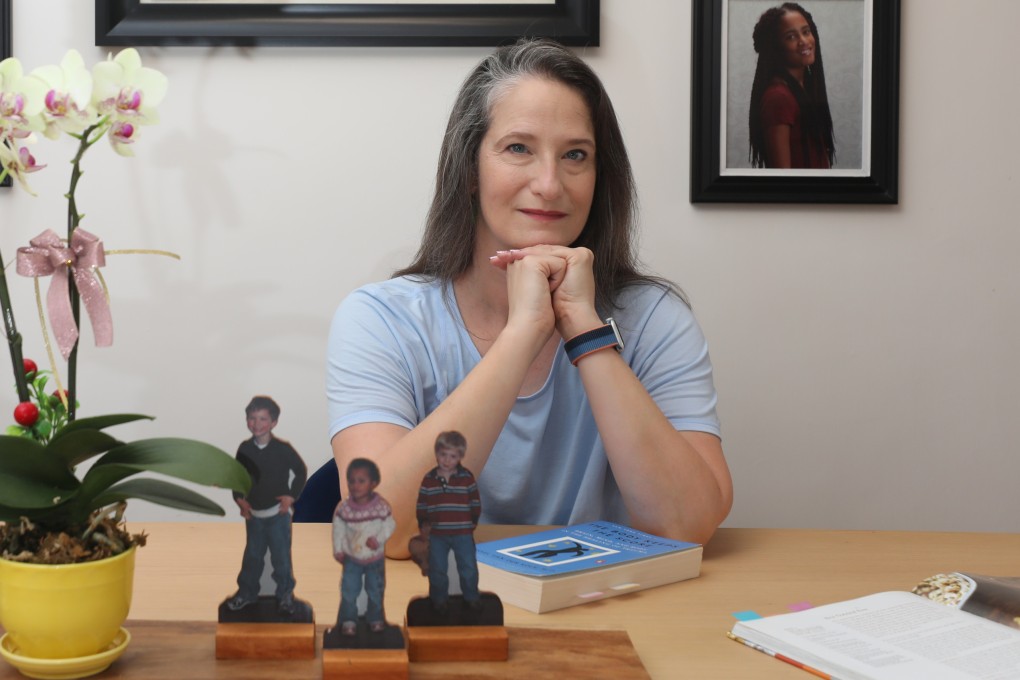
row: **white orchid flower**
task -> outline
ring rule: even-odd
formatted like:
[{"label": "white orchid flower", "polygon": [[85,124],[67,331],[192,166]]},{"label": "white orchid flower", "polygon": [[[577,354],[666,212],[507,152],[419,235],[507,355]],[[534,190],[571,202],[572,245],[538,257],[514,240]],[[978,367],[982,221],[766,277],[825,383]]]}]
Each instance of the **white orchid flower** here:
[{"label": "white orchid flower", "polygon": [[123,120],[115,120],[110,128],[109,135],[110,141],[116,153],[122,156],[128,157],[135,156],[129,145],[133,144],[138,133],[138,129],[133,123]]},{"label": "white orchid flower", "polygon": [[[9,175],[15,178],[22,187],[30,194],[37,195],[28,184],[25,175],[43,169],[46,165],[37,164],[35,157],[31,155],[27,147],[8,146],[9,143],[14,144],[13,140],[9,142],[0,142],[0,167]],[[27,144],[36,141],[33,134],[24,139]]]},{"label": "white orchid flower", "polygon": [[94,65],[92,73],[93,83],[92,101],[101,115],[110,115],[112,120],[121,120],[136,125],[152,124],[158,122],[158,114],[156,108],[166,94],[168,83],[166,76],[154,69],[141,66],[140,54],[133,48],[126,48],[109,60]]},{"label": "white orchid flower", "polygon": [[79,53],[73,49],[68,51],[59,66],[53,65],[44,66],[33,70],[31,74],[46,84],[47,90],[44,99],[43,117],[46,123],[45,135],[51,139],[57,139],[62,131],[73,134],[79,134],[98,119],[98,112],[91,106],[92,90],[92,77]]},{"label": "white orchid flower", "polygon": [[37,163],[26,145],[36,142],[36,131],[54,140],[64,131],[79,139],[79,151],[73,162],[77,174],[81,157],[100,137],[107,135],[113,148],[119,155],[130,156],[141,126],[158,122],[157,106],[165,97],[168,85],[167,77],[155,69],[142,67],[139,53],[131,47],[97,64],[90,73],[77,50],[68,50],[60,64],[40,67],[26,75],[19,60],[11,57],[0,62],[0,179],[11,175],[30,193],[35,194],[25,180],[27,175],[47,166]]},{"label": "white orchid flower", "polygon": [[10,136],[25,131],[42,131],[46,126],[40,114],[44,106],[45,84],[36,77],[24,74],[21,63],[17,58],[11,57],[0,62],[0,137]]}]

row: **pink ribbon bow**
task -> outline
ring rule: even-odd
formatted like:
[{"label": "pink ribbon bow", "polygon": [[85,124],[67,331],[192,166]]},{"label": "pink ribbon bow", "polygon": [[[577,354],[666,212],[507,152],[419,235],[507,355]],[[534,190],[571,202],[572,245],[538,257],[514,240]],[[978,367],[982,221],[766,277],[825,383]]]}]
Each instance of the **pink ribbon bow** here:
[{"label": "pink ribbon bow", "polygon": [[31,277],[52,276],[47,296],[47,307],[51,326],[62,356],[67,359],[79,335],[73,316],[69,294],[69,269],[73,272],[75,283],[92,325],[96,346],[108,346],[112,344],[112,316],[105,293],[94,271],[95,268],[105,266],[105,253],[102,242],[98,237],[78,227],[72,234],[70,247],[66,246],[55,232],[48,229],[30,241],[30,246],[17,249],[17,274]]}]

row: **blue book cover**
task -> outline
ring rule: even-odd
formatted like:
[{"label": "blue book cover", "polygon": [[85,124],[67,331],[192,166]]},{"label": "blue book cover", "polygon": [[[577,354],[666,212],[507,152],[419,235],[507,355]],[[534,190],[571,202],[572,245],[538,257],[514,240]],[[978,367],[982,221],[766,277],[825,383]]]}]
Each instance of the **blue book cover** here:
[{"label": "blue book cover", "polygon": [[596,521],[510,538],[477,544],[477,559],[481,563],[510,572],[531,576],[556,576],[619,564],[699,547],[700,545],[662,538],[608,521]]}]

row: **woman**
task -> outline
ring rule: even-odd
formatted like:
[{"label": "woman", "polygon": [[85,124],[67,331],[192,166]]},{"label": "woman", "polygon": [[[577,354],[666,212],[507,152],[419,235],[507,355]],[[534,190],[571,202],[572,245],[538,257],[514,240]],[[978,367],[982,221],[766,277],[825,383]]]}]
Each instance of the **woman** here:
[{"label": "woman", "polygon": [[[566,524],[606,518],[663,536],[705,542],[729,512],[733,489],[721,446],[707,345],[692,315],[671,285],[637,272],[632,247],[633,179],[612,105],[597,77],[585,63],[556,42],[525,39],[484,59],[466,79],[455,103],[441,149],[435,194],[416,260],[389,280],[356,290],[339,307],[330,332],[327,382],[332,447],[341,470],[355,456],[366,455],[378,462],[399,529],[390,556],[406,556],[407,539],[415,529],[414,506],[421,478],[434,466],[433,443],[441,431],[459,429],[469,443],[464,465],[477,475],[485,523]],[[614,315],[626,345],[622,352],[571,347],[573,357],[564,354],[564,340],[603,326],[605,316]]]},{"label": "woman", "polygon": [[751,95],[749,116],[750,156],[752,167],[829,169],[835,161],[832,121],[827,98],[821,46],[817,28],[811,14],[795,3],[785,3],[762,14],[753,31],[754,50],[759,54]]}]

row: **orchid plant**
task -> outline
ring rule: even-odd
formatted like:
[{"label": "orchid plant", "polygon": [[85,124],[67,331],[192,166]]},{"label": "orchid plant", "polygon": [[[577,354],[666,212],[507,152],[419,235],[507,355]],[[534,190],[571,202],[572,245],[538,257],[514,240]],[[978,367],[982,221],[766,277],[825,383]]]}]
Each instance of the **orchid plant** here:
[{"label": "orchid plant", "polygon": [[[36,195],[27,181],[27,176],[46,167],[38,162],[28,147],[36,143],[38,133],[55,140],[66,134],[78,140],[78,148],[73,160],[68,194],[67,239],[68,245],[81,220],[75,197],[77,186],[82,174],[81,165],[85,153],[104,136],[108,137],[115,151],[122,156],[133,156],[132,146],[138,136],[140,126],[158,122],[157,106],[164,98],[168,85],[166,76],[154,69],[143,67],[138,51],[129,48],[87,70],[80,54],[74,50],[68,51],[60,64],[42,66],[25,75],[21,62],[13,57],[0,61],[0,181],[10,174],[26,192]],[[66,406],[72,421],[75,409],[77,344],[68,355],[68,385]],[[69,295],[75,321],[79,318],[80,300],[77,287],[71,284]],[[15,377],[21,402],[27,401],[28,391],[26,381]],[[6,281],[0,278],[4,300],[5,322],[8,317]],[[21,357],[12,355],[16,376]],[[12,352],[20,353],[20,346],[12,346]]]},{"label": "orchid plant", "polygon": [[[171,507],[211,514],[225,514],[217,504],[186,488],[159,479],[130,477],[142,472],[154,472],[189,481],[246,492],[251,484],[248,474],[233,457],[216,447],[188,439],[162,438],[123,443],[102,430],[109,427],[150,417],[125,413],[76,419],[76,367],[80,310],[83,299],[99,345],[100,326],[110,323],[106,288],[97,269],[105,263],[102,241],[79,227],[82,218],[75,199],[84,154],[105,135],[118,155],[131,156],[141,127],[159,122],[156,108],[166,95],[168,79],[156,69],[143,67],[137,50],[129,48],[88,70],[79,52],[69,51],[59,65],[42,66],[26,74],[16,57],[0,61],[0,181],[11,175],[24,190],[34,195],[27,177],[45,168],[30,150],[40,136],[55,140],[67,134],[78,142],[71,169],[65,240],[48,230],[17,251],[18,273],[36,277],[53,276],[47,301],[57,343],[67,363],[67,389],[63,389],[43,321],[43,332],[52,371],[40,371],[33,360],[22,358],[22,338],[16,327],[5,271],[7,264],[0,253],[0,300],[19,402],[14,413],[15,422],[0,439],[0,523],[0,557],[33,560],[32,554],[46,533],[77,534],[86,542],[103,546],[96,556],[119,552],[129,546],[115,530],[127,499],[138,498]],[[69,307],[65,326],[58,329],[53,307]],[[80,479],[76,473],[79,465],[94,458],[91,467]],[[49,396],[44,390],[51,375],[59,388]],[[97,322],[97,309],[107,315]]]}]

